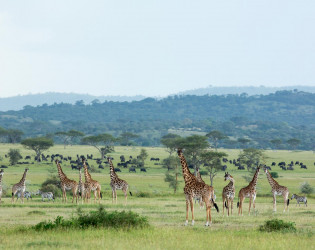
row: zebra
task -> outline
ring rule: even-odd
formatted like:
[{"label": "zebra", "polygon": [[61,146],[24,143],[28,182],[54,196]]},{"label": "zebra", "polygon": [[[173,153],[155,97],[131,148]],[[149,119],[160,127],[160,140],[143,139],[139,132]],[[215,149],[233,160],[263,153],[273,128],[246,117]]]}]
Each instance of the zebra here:
[{"label": "zebra", "polygon": [[304,196],[299,196],[295,194],[293,194],[291,198],[291,201],[294,197],[297,201],[297,205],[298,203],[300,207],[300,203],[298,202],[303,202],[307,208],[307,198]]},{"label": "zebra", "polygon": [[43,192],[40,190],[38,190],[36,194],[39,195],[41,195],[42,199],[43,202],[46,197],[48,200],[49,202],[49,200],[53,200],[54,202],[54,194],[51,192]]},{"label": "zebra", "polygon": [[[30,192],[29,191],[25,191],[24,194],[24,198],[27,198],[28,201],[30,197],[32,201],[32,197]],[[21,200],[21,192],[17,192],[16,196],[17,194],[17,199],[19,199],[20,198]]]}]

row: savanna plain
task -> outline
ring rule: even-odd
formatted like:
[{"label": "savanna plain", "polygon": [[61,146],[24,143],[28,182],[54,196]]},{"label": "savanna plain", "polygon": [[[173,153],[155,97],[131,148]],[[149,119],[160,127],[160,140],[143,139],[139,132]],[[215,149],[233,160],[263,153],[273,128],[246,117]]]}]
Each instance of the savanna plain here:
[{"label": "savanna plain", "polygon": [[[29,168],[26,179],[26,189],[34,193],[49,176],[57,173],[56,163],[50,161],[25,165],[10,166],[4,170],[3,185],[8,192],[2,199],[0,207],[0,249],[47,249],[52,248],[67,249],[206,249],[315,249],[315,194],[308,195],[308,206],[296,206],[296,200],[290,200],[289,212],[283,213],[283,200],[281,196],[277,196],[277,212],[273,213],[273,200],[271,192],[271,188],[263,171],[260,172],[257,187],[256,209],[248,216],[248,198],[244,201],[243,216],[238,216],[236,207],[238,191],[249,183],[242,177],[250,174],[245,170],[238,170],[234,165],[227,163],[227,171],[235,178],[236,196],[234,200],[233,214],[229,217],[222,214],[222,188],[229,183],[224,181],[224,171],[218,172],[213,184],[215,189],[216,201],[220,210],[219,214],[212,208],[212,227],[205,227],[206,215],[205,208],[200,209],[199,204],[195,203],[195,225],[184,226],[186,209],[183,191],[184,181],[181,173],[179,176],[180,184],[176,194],[164,180],[166,169],[150,160],[151,157],[163,159],[169,156],[163,147],[145,147],[149,155],[145,162],[146,172],[129,173],[128,169],[121,168],[122,172],[118,172],[118,176],[128,182],[132,196],[128,195],[128,203],[124,207],[124,197],[122,191],[118,191],[118,203],[112,205],[109,170],[108,165],[98,173],[91,173],[92,177],[101,183],[103,197],[100,202],[107,211],[131,211],[147,217],[150,227],[135,229],[114,229],[94,228],[77,230],[71,229],[61,229],[42,231],[36,231],[31,227],[42,221],[54,220],[58,216],[69,218],[74,215],[79,207],[85,212],[99,209],[99,204],[94,204],[93,200],[90,204],[71,204],[72,196],[68,193],[68,203],[62,203],[60,197],[56,197],[56,201],[42,201],[40,196],[33,196],[32,200],[25,200],[23,205],[19,200],[11,205],[11,187],[21,179],[25,167]],[[304,182],[308,182],[311,186],[315,186],[315,154],[311,151],[267,151],[266,165],[271,166],[271,162],[281,162],[302,161],[308,169],[302,169],[296,166],[294,171],[285,171],[276,166],[271,167],[273,172],[278,172],[279,176],[276,180],[282,185],[287,186],[290,192],[290,198],[293,193],[300,194],[300,185]],[[43,153],[49,155],[57,153],[75,158],[79,155],[93,154],[95,158],[99,157],[97,149],[87,146],[70,146],[56,145]],[[296,223],[297,232],[261,232],[258,227],[266,221],[275,218]],[[115,152],[109,154],[114,158],[113,162],[116,167],[120,155],[136,157],[140,153],[141,147],[115,147]],[[20,149],[22,156],[31,155],[34,160],[33,152],[25,149],[20,145],[0,144],[1,165],[9,165],[9,160],[3,156],[12,148]],[[78,181],[79,175],[78,170],[72,170],[69,162],[64,161],[61,165],[65,174],[71,179]],[[236,159],[241,150],[218,149],[228,154],[228,159]],[[89,164],[98,167],[97,163],[90,160]],[[209,177],[204,175],[203,179],[209,184]],[[188,215],[191,223],[191,214]]]}]

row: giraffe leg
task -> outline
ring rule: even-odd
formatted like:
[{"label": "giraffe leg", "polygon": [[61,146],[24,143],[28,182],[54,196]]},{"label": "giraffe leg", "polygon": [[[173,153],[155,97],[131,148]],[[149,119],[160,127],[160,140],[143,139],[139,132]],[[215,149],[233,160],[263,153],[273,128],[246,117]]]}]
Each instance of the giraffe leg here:
[{"label": "giraffe leg", "polygon": [[94,203],[96,203],[97,195],[97,190],[95,188],[94,193]]},{"label": "giraffe leg", "polygon": [[188,224],[188,220],[189,210],[189,202],[186,196],[186,217],[185,226],[189,225]]},{"label": "giraffe leg", "polygon": [[211,218],[211,206],[209,200],[210,199],[205,199],[205,201],[204,201],[206,205],[206,213],[207,217],[206,215],[207,220],[205,226],[210,226],[212,221]]},{"label": "giraffe leg", "polygon": [[273,198],[273,211],[276,212],[276,196],[274,193]]},{"label": "giraffe leg", "polygon": [[231,201],[231,214],[232,216],[233,206],[233,198]]},{"label": "giraffe leg", "polygon": [[190,198],[190,202],[192,217],[192,227],[194,224],[194,206],[192,197]]},{"label": "giraffe leg", "polygon": [[21,192],[21,203],[25,204],[24,203],[24,192]]},{"label": "giraffe leg", "polygon": [[241,215],[243,216],[242,210],[243,206],[243,204],[245,197],[242,197],[241,201],[240,201]]},{"label": "giraffe leg", "polygon": [[223,203],[223,210],[222,208],[223,215],[224,217],[224,213],[225,203],[225,199],[226,198],[222,197]]},{"label": "giraffe leg", "polygon": [[250,211],[251,207],[252,197],[250,197],[249,204],[249,214],[250,216]]},{"label": "giraffe leg", "polygon": [[230,204],[229,199],[226,200],[227,204],[227,208],[228,216],[229,216],[230,211],[229,213]]},{"label": "giraffe leg", "polygon": [[125,190],[123,190],[125,198],[125,207],[127,204],[127,191]]}]

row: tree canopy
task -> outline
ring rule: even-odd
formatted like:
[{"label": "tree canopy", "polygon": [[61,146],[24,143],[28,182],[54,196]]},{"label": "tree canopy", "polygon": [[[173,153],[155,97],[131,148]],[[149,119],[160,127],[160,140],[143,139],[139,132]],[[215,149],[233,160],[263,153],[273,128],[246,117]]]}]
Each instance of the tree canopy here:
[{"label": "tree canopy", "polygon": [[29,138],[22,141],[21,142],[22,145],[26,148],[30,150],[34,150],[36,154],[37,160],[38,161],[40,161],[40,156],[42,153],[44,151],[48,149],[54,145],[53,140],[50,139],[45,137],[40,137],[36,138]]}]

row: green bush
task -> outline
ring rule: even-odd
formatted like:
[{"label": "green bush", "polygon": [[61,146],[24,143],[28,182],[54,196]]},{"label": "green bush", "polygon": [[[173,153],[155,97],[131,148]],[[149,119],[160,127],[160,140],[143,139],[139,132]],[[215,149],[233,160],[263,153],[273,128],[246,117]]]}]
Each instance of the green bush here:
[{"label": "green bush", "polygon": [[314,192],[314,190],[312,186],[307,182],[303,182],[300,187],[300,189],[301,193],[308,194],[310,194]]},{"label": "green bush", "polygon": [[42,187],[43,187],[49,184],[52,184],[58,187],[60,187],[60,180],[58,176],[51,176],[42,183]]},{"label": "green bush", "polygon": [[124,229],[135,228],[141,228],[145,227],[149,225],[146,217],[141,216],[136,213],[130,211],[128,212],[123,211],[121,212],[116,211],[112,212],[107,212],[102,205],[97,211],[90,211],[89,213],[85,213],[79,208],[77,211],[77,215],[68,220],[65,219],[61,216],[57,216],[55,220],[46,222],[41,222],[34,226],[33,228],[38,231],[44,230],[59,229],[84,229],[92,227],[97,228],[120,228]]},{"label": "green bush", "polygon": [[204,170],[201,170],[200,173],[200,175],[208,175],[208,171]]},{"label": "green bush", "polygon": [[273,178],[278,178],[279,176],[277,172],[272,172],[270,173],[272,177]]},{"label": "green bush", "polygon": [[137,193],[136,192],[136,196],[142,198],[148,198],[152,197],[152,194],[148,192],[145,192],[141,191]]},{"label": "green bush", "polygon": [[101,173],[101,170],[97,168],[96,168],[92,165],[91,164],[89,171],[91,173]]},{"label": "green bush", "polygon": [[10,149],[8,154],[10,163],[10,165],[13,165],[17,164],[18,161],[23,158],[20,153],[20,150],[18,149]]},{"label": "green bush", "polygon": [[45,186],[42,186],[41,191],[44,192],[52,192],[54,195],[54,197],[61,197],[62,193],[61,189],[55,185],[53,184],[49,184]]},{"label": "green bush", "polygon": [[279,231],[284,232],[296,232],[295,222],[285,222],[282,220],[277,219],[273,219],[265,222],[265,224],[260,226],[259,229],[260,231],[269,232]]}]

